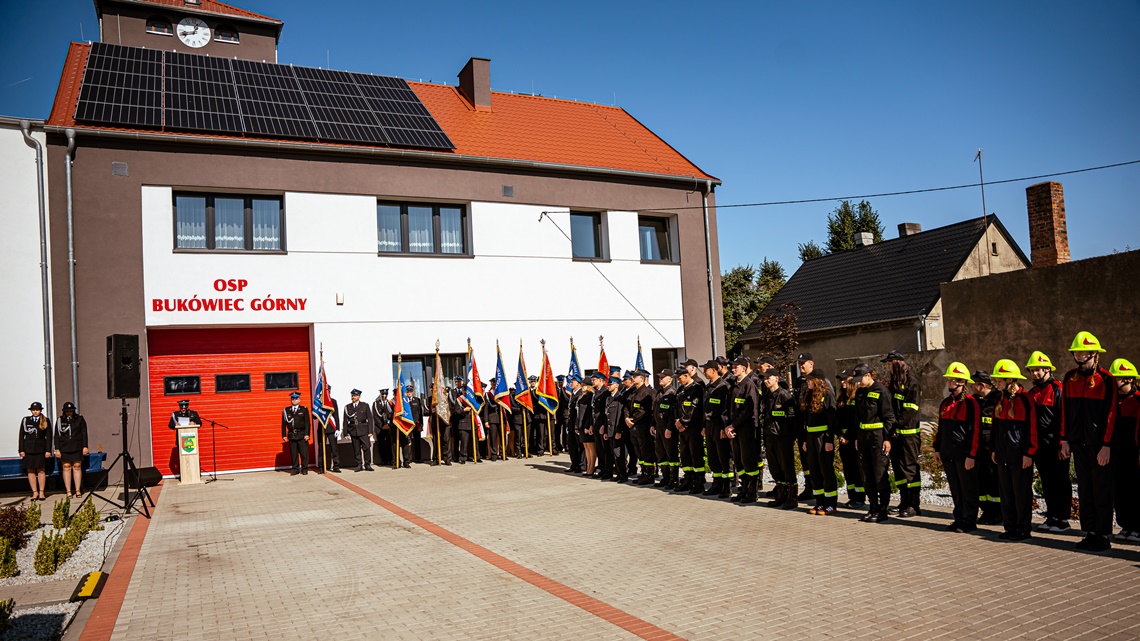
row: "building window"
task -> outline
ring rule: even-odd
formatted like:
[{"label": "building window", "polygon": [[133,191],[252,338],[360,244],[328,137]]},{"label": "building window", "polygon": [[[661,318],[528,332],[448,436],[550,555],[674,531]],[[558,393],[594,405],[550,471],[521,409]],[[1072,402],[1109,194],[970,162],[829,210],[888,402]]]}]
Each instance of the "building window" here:
[{"label": "building window", "polygon": [[231,43],[235,44],[239,43],[239,35],[236,29],[228,25],[220,25],[215,30],[215,40],[219,42]]},{"label": "building window", "polygon": [[465,208],[457,205],[441,205],[421,203],[404,203],[378,202],[377,207],[377,249],[379,253],[397,253],[470,256],[470,233]]},{"label": "building window", "polygon": [[199,376],[169,376],[164,378],[164,395],[196,395],[201,393]]},{"label": "building window", "polygon": [[299,389],[298,376],[298,372],[270,372],[265,374],[265,390],[268,391],[294,390]]},{"label": "building window", "polygon": [[641,260],[646,261],[661,261],[668,262],[672,260],[671,251],[671,243],[669,229],[669,220],[665,218],[639,216],[638,222],[639,226],[638,232]]},{"label": "building window", "polygon": [[602,259],[601,213],[587,213],[571,212],[571,228],[572,254],[574,258],[593,259]]},{"label": "building window", "polygon": [[215,391],[218,393],[247,392],[251,392],[251,379],[250,374],[220,374],[215,376]]},{"label": "building window", "polygon": [[152,16],[146,20],[146,32],[152,34],[174,36],[173,24],[168,20],[160,16]]},{"label": "building window", "polygon": [[284,217],[281,198],[277,197],[187,193],[174,194],[174,249],[181,250],[263,251],[278,252],[284,251]]}]

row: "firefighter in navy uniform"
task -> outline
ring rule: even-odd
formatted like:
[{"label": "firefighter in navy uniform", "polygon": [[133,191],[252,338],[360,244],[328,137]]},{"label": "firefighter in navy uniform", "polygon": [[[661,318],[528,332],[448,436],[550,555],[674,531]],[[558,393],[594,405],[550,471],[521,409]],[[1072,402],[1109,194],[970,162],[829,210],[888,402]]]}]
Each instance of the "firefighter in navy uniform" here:
[{"label": "firefighter in navy uniform", "polygon": [[451,388],[448,394],[451,417],[451,423],[452,443],[458,443],[458,449],[455,453],[455,459],[459,464],[464,464],[469,460],[473,460],[472,441],[472,433],[473,427],[470,409],[467,404],[461,401],[464,393],[465,378],[457,375],[454,379],[455,387]]},{"label": "firefighter in navy uniform", "polygon": [[1115,380],[1109,372],[1099,365],[1099,354],[1105,351],[1095,336],[1085,330],[1075,336],[1070,349],[1077,367],[1067,373],[1063,380],[1063,410],[1061,451],[1063,456],[1072,457],[1077,479],[1081,528],[1086,535],[1076,548],[1091,551],[1104,551],[1111,548],[1114,485],[1112,448],[1117,406],[1117,392]]},{"label": "firefighter in navy uniform", "polygon": [[379,465],[390,466],[394,465],[394,457],[395,445],[393,440],[392,405],[388,398],[389,389],[378,389],[378,395],[372,404],[371,409],[376,430],[376,441],[373,456],[374,461]]},{"label": "firefighter in navy uniform", "polygon": [[1063,532],[1069,529],[1069,519],[1071,512],[1072,486],[1070,475],[1070,461],[1060,456],[1060,424],[1063,400],[1061,385],[1053,375],[1054,367],[1047,355],[1035,350],[1028,360],[1026,367],[1034,384],[1026,390],[1034,404],[1037,424],[1038,452],[1034,459],[1042,486],[1042,493],[1046,503],[1046,520],[1036,528],[1042,531]]},{"label": "firefighter in navy uniform", "polygon": [[889,390],[873,376],[873,372],[867,364],[859,364],[852,370],[852,382],[858,387],[855,400],[859,429],[857,446],[863,466],[864,479],[869,505],[869,512],[862,518],[863,522],[884,523],[888,518],[887,511],[891,493],[888,475],[888,466],[895,421]]},{"label": "firefighter in navy uniform", "polygon": [[972,373],[971,395],[978,402],[981,415],[980,426],[979,447],[976,459],[976,472],[981,513],[977,521],[978,525],[997,525],[1002,523],[1000,496],[996,468],[992,461],[991,453],[993,413],[1001,393],[994,389],[989,372],[982,370],[977,370]]},{"label": "firefighter in navy uniform", "polygon": [[373,430],[373,421],[371,411],[367,404],[360,402],[360,397],[362,393],[359,389],[354,389],[350,392],[351,402],[343,409],[343,424],[345,432],[352,442],[353,454],[357,461],[355,472],[375,470],[371,464],[371,453],[372,445],[370,440]]},{"label": "firefighter in navy uniform", "polygon": [[625,424],[632,435],[631,439],[635,444],[635,453],[640,470],[635,483],[639,485],[652,485],[656,477],[656,458],[652,433],[654,422],[654,392],[647,383],[650,375],[646,370],[637,370],[632,372],[633,385],[627,396],[627,413]]},{"label": "firefighter in navy uniform", "polygon": [[1120,358],[1113,361],[1108,371],[1116,379],[1118,400],[1113,452],[1116,462],[1114,507],[1116,512],[1116,519],[1122,530],[1115,535],[1115,539],[1140,542],[1140,464],[1137,459],[1140,448],[1140,395],[1135,384],[1137,373],[1135,366],[1128,360]]},{"label": "firefighter in navy uniform", "polygon": [[[629,417],[630,409],[630,399],[635,387],[632,370],[628,370],[623,373],[619,370],[615,375],[620,374],[620,384],[615,396],[621,403],[623,415],[621,421],[624,426],[628,428],[624,420]],[[623,443],[624,456],[627,463],[627,469],[626,476],[631,477],[638,473],[639,456],[638,458],[639,449],[638,434],[636,430],[630,429],[626,439]]]},{"label": "firefighter in navy uniform", "polygon": [[898,517],[904,518],[920,515],[921,474],[919,464],[921,445],[921,430],[919,424],[920,387],[917,377],[900,352],[892,351],[880,362],[885,363],[890,373],[888,388],[891,393],[892,410],[895,416],[895,429],[892,437],[891,456],[896,485],[900,494]]},{"label": "firefighter in navy uniform", "polygon": [[759,404],[759,395],[749,371],[750,360],[742,355],[733,361],[733,372],[737,382],[733,387],[729,407],[730,424],[726,428],[726,434],[730,439],[733,458],[739,479],[739,487],[733,502],[752,503],[756,501],[759,487],[759,466],[761,443],[761,438],[757,432]]},{"label": "firefighter in navy uniform", "polygon": [[979,403],[966,391],[967,384],[972,383],[968,368],[960,362],[951,362],[944,375],[947,385],[948,395],[940,405],[937,431],[934,436],[933,445],[935,459],[943,466],[953,501],[953,520],[945,529],[951,532],[970,532],[976,529],[978,512],[977,460],[979,447],[981,413]]},{"label": "firefighter in navy uniform", "polygon": [[591,436],[593,437],[598,460],[594,476],[604,481],[612,479],[614,474],[612,444],[608,441],[605,410],[610,393],[608,385],[608,377],[606,373],[601,371],[594,371],[591,377],[592,386],[594,391],[591,397]]},{"label": "firefighter in navy uniform", "polygon": [[726,378],[721,376],[717,361],[710,360],[703,365],[704,373],[709,382],[705,388],[702,403],[704,414],[704,428],[707,460],[713,479],[712,484],[701,494],[707,496],[716,495],[720,498],[729,498],[731,494],[731,445],[725,433],[725,429],[729,416],[728,411],[732,389]]},{"label": "firefighter in navy uniform", "polygon": [[185,419],[185,423],[192,425],[201,425],[202,421],[198,413],[194,410],[189,409],[190,404],[189,400],[183,399],[178,402],[179,410],[172,413],[168,426],[171,429],[177,429],[180,423],[179,419]]},{"label": "firefighter in navy uniform", "polygon": [[702,403],[705,385],[699,378],[694,378],[688,367],[684,366],[676,371],[679,388],[676,395],[676,409],[675,427],[677,435],[680,468],[684,473],[684,478],[677,485],[675,489],[678,493],[698,494],[704,491],[704,446],[703,435],[704,415]]},{"label": "firefighter in navy uniform", "polygon": [[[340,473],[338,439],[338,434],[340,422],[340,413],[339,404],[336,399],[332,399],[332,409],[323,430],[323,435],[318,435],[318,474],[323,474],[326,470],[336,473]],[[328,385],[327,389],[331,399],[332,386]]]},{"label": "firefighter in navy uniform", "polygon": [[554,435],[554,450],[551,455],[557,455],[568,451],[573,467],[575,459],[575,454],[570,447],[570,442],[567,438],[567,429],[569,408],[568,403],[569,396],[566,389],[567,384],[565,375],[559,375],[555,377],[557,392],[558,408],[553,417],[555,429]]},{"label": "firefighter in navy uniform", "polygon": [[1024,379],[1016,363],[1008,359],[1002,359],[997,362],[991,375],[996,387],[1002,394],[995,408],[992,436],[992,459],[997,467],[1001,497],[1004,531],[998,538],[1018,541],[1030,538],[1033,492],[1033,462],[1039,444],[1034,402],[1021,386]]},{"label": "firefighter in navy uniform", "polygon": [[487,461],[502,460],[503,447],[502,438],[502,409],[495,400],[494,395],[496,381],[493,377],[486,385],[481,410],[487,436]]},{"label": "firefighter in navy uniform", "polygon": [[627,446],[630,440],[631,431],[625,422],[626,414],[624,403],[619,391],[622,385],[621,378],[615,375],[609,378],[609,395],[605,398],[604,419],[604,438],[612,451],[614,476],[612,480],[619,483],[624,483],[630,479],[629,467],[626,458],[630,451]]},{"label": "firefighter in navy uniform", "polygon": [[[31,414],[21,420],[18,442],[18,449],[33,495],[32,500],[45,500],[46,481],[45,468],[46,460],[51,456],[53,431],[49,419],[42,414],[42,403],[34,402],[28,407]],[[188,405],[189,401],[183,401]]]},{"label": "firefighter in navy uniform", "polygon": [[300,404],[301,393],[293,391],[290,395],[291,404],[282,411],[281,429],[283,442],[288,443],[290,457],[291,475],[308,475],[308,447],[311,440],[311,417],[308,408]]},{"label": "firefighter in navy uniform", "polygon": [[409,383],[405,385],[404,391],[405,395],[404,403],[408,406],[414,425],[412,431],[407,435],[403,434],[398,428],[393,435],[399,439],[400,449],[400,462],[402,467],[410,468],[413,460],[418,460],[419,452],[416,443],[420,439],[412,437],[418,436],[422,429],[424,416],[426,411],[423,399],[415,395],[415,386]]},{"label": "firefighter in navy uniform", "polygon": [[678,435],[675,423],[677,419],[677,390],[673,382],[673,370],[663,369],[658,374],[658,388],[654,401],[654,424],[652,430],[657,465],[661,468],[661,479],[654,485],[671,491],[679,484]]},{"label": "firefighter in navy uniform", "polygon": [[795,467],[797,422],[796,399],[792,391],[783,386],[777,370],[772,368],[761,373],[761,380],[765,391],[762,400],[762,430],[769,471],[776,485],[769,506],[789,510],[798,507],[798,485]]}]

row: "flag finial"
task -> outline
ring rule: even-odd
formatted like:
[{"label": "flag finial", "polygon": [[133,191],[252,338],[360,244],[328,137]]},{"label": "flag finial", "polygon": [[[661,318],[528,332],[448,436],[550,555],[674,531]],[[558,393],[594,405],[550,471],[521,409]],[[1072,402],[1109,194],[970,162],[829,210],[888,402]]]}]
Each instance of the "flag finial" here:
[{"label": "flag finial", "polygon": [[398,363],[402,363],[402,353],[398,353]]},{"label": "flag finial", "polygon": [[599,346],[604,345],[604,338],[601,334],[599,337]]},{"label": "flag finial", "polygon": [[441,340],[437,339],[435,346],[436,353],[438,354],[438,353],[440,349],[440,341]]}]

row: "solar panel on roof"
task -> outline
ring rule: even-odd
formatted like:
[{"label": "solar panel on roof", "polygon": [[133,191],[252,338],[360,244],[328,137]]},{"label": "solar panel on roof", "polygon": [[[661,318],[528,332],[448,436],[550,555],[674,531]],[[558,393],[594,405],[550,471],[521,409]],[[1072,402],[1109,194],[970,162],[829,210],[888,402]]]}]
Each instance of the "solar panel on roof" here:
[{"label": "solar panel on roof", "polygon": [[230,132],[240,133],[244,131],[238,102],[236,98],[232,72],[229,59],[170,52],[165,55],[164,115],[166,128]]},{"label": "solar panel on roof", "polygon": [[389,141],[372,112],[371,108],[347,72],[295,66],[293,69],[322,139],[356,142],[373,142],[385,144]]},{"label": "solar panel on roof", "polygon": [[349,75],[362,92],[384,129],[385,134],[394,145],[432,148],[453,149],[454,145],[446,135],[405,80],[399,78],[357,73],[350,73]]},{"label": "solar panel on roof", "polygon": [[300,138],[318,138],[318,133],[296,79],[288,66],[234,59],[232,63],[234,79],[246,134]]},{"label": "solar panel on roof", "polygon": [[76,119],[115,125],[127,125],[153,127],[162,126],[162,52],[144,49],[99,43],[92,43],[76,110]]}]

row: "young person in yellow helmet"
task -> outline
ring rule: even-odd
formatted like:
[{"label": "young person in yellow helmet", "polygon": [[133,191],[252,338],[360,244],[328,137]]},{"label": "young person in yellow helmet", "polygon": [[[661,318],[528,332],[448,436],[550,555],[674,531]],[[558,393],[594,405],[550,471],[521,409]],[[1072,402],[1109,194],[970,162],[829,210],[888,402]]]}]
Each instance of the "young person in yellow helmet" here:
[{"label": "young person in yellow helmet", "polygon": [[954,503],[953,521],[945,530],[953,532],[969,532],[976,529],[978,512],[978,489],[976,461],[979,448],[981,410],[979,404],[968,392],[967,384],[974,382],[967,367],[959,362],[952,362],[944,374],[948,392],[939,409],[938,429],[934,437],[933,446],[935,459],[943,465]]},{"label": "young person in yellow helmet", "polygon": [[1054,368],[1049,357],[1039,351],[1034,351],[1025,365],[1034,384],[1027,391],[1035,406],[1039,449],[1035,462],[1041,481],[1046,507],[1046,520],[1036,528],[1042,531],[1063,532],[1068,530],[1071,510],[1072,486],[1069,472],[1070,468],[1069,460],[1060,455],[1060,430],[1063,400],[1061,385],[1052,374]]},{"label": "young person in yellow helmet", "polygon": [[1140,435],[1137,430],[1140,425],[1140,395],[1135,384],[1137,373],[1136,367],[1128,360],[1120,358],[1113,361],[1108,372],[1116,379],[1117,395],[1117,413],[1112,450],[1115,468],[1114,504],[1117,522],[1122,529],[1114,538],[1140,543],[1140,463],[1137,458],[1140,453]]},{"label": "young person in yellow helmet", "polygon": [[1030,538],[1033,491],[1033,463],[1038,447],[1035,408],[1031,399],[1021,386],[1024,379],[1017,364],[1008,358],[997,361],[991,375],[995,388],[1003,393],[994,411],[992,459],[997,468],[1001,498],[1004,533],[998,537],[1004,540],[1024,540]]},{"label": "young person in yellow helmet", "polygon": [[1099,354],[1105,351],[1096,337],[1087,331],[1081,331],[1075,337],[1069,350],[1077,366],[1063,377],[1063,416],[1061,428],[1061,452],[1064,457],[1072,457],[1077,479],[1080,508],[1080,526],[1086,535],[1077,545],[1077,549],[1092,551],[1104,551],[1111,548],[1113,491],[1112,443],[1116,417],[1117,395],[1115,380],[1107,370],[1099,366]]},{"label": "young person in yellow helmet", "polygon": [[1002,393],[994,389],[989,371],[982,369],[972,372],[973,383],[971,387],[972,396],[979,404],[981,412],[979,447],[975,470],[978,482],[979,502],[981,514],[977,521],[978,525],[997,525],[1002,523],[1000,493],[996,469],[991,456],[993,419],[994,410]]}]

